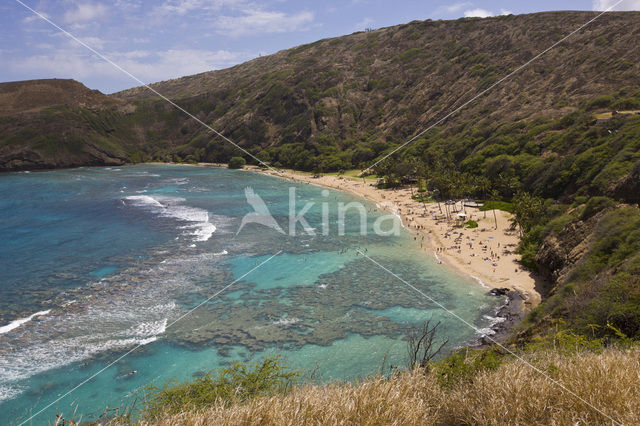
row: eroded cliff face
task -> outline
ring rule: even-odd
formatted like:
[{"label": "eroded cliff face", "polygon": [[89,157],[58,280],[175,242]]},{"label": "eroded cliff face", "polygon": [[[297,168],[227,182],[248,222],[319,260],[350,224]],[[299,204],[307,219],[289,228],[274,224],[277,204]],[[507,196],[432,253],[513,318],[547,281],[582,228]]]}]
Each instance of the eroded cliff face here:
[{"label": "eroded cliff face", "polygon": [[640,161],[635,163],[635,164],[631,172],[619,181],[615,186],[612,194],[614,198],[624,200],[629,203],[636,204],[640,203]]},{"label": "eroded cliff face", "polygon": [[541,274],[543,274],[549,283],[542,297],[547,297],[555,291],[558,285],[566,281],[573,269],[587,253],[595,238],[594,231],[599,221],[607,211],[602,211],[587,219],[574,221],[565,226],[558,234],[547,237],[536,255],[535,260]]}]

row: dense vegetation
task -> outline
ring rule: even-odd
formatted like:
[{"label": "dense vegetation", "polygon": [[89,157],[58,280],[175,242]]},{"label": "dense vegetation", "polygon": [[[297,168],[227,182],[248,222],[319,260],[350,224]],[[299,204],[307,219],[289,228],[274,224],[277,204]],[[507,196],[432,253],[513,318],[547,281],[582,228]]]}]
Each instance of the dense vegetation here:
[{"label": "dense vegetation", "polygon": [[[513,226],[520,230],[522,237],[519,248],[524,266],[545,274],[551,283],[545,295],[550,297],[528,317],[518,338],[527,340],[537,333],[545,333],[560,326],[589,337],[616,337],[619,333],[640,339],[640,209],[620,203],[637,203],[640,189],[637,175],[640,170],[640,116],[636,114],[618,114],[604,120],[597,120],[593,113],[595,108],[623,105],[633,107],[640,104],[640,90],[622,89],[616,93],[587,102],[579,109],[561,118],[506,124],[497,123],[487,128],[480,127],[472,121],[458,128],[447,130],[435,129],[406,149],[376,165],[372,171],[385,178],[385,183],[392,186],[412,182],[441,200],[468,198],[488,200],[484,209],[501,209],[514,213]],[[566,240],[560,250],[553,251],[551,247],[557,239]],[[584,240],[575,239],[577,227]]]}]

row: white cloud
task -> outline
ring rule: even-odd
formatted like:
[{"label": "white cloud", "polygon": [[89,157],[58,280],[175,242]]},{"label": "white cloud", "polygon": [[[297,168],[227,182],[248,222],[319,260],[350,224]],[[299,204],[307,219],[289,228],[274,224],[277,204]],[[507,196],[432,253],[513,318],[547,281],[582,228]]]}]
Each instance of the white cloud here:
[{"label": "white cloud", "polygon": [[92,48],[97,49],[103,49],[105,45],[104,41],[101,39],[97,37],[92,37],[88,36],[86,37],[79,37],[79,41],[80,40],[84,43]]},{"label": "white cloud", "polygon": [[484,18],[493,16],[495,15],[491,12],[483,9],[478,8],[476,9],[468,10],[464,12],[464,16],[467,17],[477,17]]},{"label": "white cloud", "polygon": [[371,25],[375,22],[374,19],[373,19],[369,17],[365,17],[364,19],[356,24],[354,28],[355,31],[361,31],[371,27]]},{"label": "white cloud", "polygon": [[[614,8],[611,10],[620,11],[640,11],[640,0],[625,0]],[[593,10],[600,11],[606,10],[617,3],[620,0],[593,0]]]},{"label": "white cloud", "polygon": [[[24,18],[22,22],[25,24],[28,24],[33,22],[42,20],[42,18],[41,17],[33,13]],[[47,14],[41,11],[38,11],[39,14],[48,19],[52,18]]]},{"label": "white cloud", "polygon": [[173,14],[184,15],[193,11],[218,10],[224,7],[232,7],[230,8],[238,7],[245,5],[247,0],[165,0],[159,7],[160,14]]},{"label": "white cloud", "polygon": [[160,8],[163,12],[170,13],[175,13],[179,15],[183,15],[193,10],[200,9],[205,6],[203,0],[171,0],[163,3]]},{"label": "white cloud", "polygon": [[[104,55],[109,57],[112,61],[143,81],[149,83],[203,72],[228,67],[252,58],[254,55],[223,50],[215,51],[192,49],[171,49],[163,51],[148,51],[140,50],[125,52],[109,52]],[[124,81],[129,85],[138,85],[118,69],[88,53],[82,48],[72,48],[66,47],[38,55],[33,55],[25,58],[5,57],[0,59],[10,70],[35,77],[40,76],[70,78],[82,81],[92,78],[106,78]]]},{"label": "white cloud", "polygon": [[501,9],[500,11],[500,15],[510,15],[515,14],[512,11],[504,9]]},{"label": "white cloud", "polygon": [[63,18],[64,22],[72,24],[84,23],[105,17],[109,10],[108,7],[100,3],[82,3],[76,5],[71,9],[66,11]]},{"label": "white cloud", "polygon": [[434,14],[438,15],[443,14],[453,14],[460,11],[465,8],[470,7],[473,5],[471,2],[460,2],[449,5],[441,5],[435,10]]},{"label": "white cloud", "polygon": [[314,20],[314,13],[305,11],[290,15],[283,12],[279,12],[259,10],[244,10],[243,15],[237,16],[223,16],[217,19],[215,23],[217,33],[223,35],[228,35],[232,37],[239,37],[253,34],[268,33],[281,33],[302,30]]}]

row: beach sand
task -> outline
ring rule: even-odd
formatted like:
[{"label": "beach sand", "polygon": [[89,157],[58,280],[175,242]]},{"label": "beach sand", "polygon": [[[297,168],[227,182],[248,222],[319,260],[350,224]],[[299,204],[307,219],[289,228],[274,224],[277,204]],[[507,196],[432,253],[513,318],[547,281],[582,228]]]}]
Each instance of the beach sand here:
[{"label": "beach sand", "polygon": [[448,221],[445,216],[445,206],[441,202],[442,214],[437,203],[422,203],[411,198],[411,188],[389,189],[378,189],[372,181],[354,178],[329,175],[314,177],[308,174],[289,170],[272,171],[248,166],[249,170],[297,181],[345,191],[373,202],[386,210],[396,213],[401,217],[404,226],[414,232],[417,239],[421,240],[425,254],[434,256],[437,260],[463,274],[470,276],[488,288],[507,288],[517,291],[524,297],[527,310],[538,305],[541,299],[536,287],[542,282],[541,278],[525,270],[519,263],[520,256],[514,252],[519,242],[519,232],[511,229],[510,218],[512,214],[496,210],[497,225],[492,211],[483,212],[473,207],[463,207],[460,201],[456,206],[458,212],[452,213],[452,217],[457,217],[457,213],[466,213],[466,220],[475,220],[479,226],[474,229],[457,227],[455,221]]}]

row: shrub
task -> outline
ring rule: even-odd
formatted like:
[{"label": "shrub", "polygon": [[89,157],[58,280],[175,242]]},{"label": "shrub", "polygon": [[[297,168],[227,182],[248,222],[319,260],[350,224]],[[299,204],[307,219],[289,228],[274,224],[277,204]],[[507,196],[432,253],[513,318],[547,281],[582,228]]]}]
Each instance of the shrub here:
[{"label": "shrub", "polygon": [[454,353],[448,357],[432,364],[432,368],[440,384],[444,387],[451,387],[463,381],[471,381],[479,372],[497,369],[503,361],[503,355],[492,349],[483,350],[469,349],[463,349]]},{"label": "shrub", "polygon": [[600,196],[596,196],[588,200],[582,213],[580,219],[584,220],[588,219],[593,216],[599,212],[608,208],[614,207],[616,205],[615,201],[607,197]]},{"label": "shrub", "polygon": [[210,406],[243,402],[256,397],[270,395],[288,390],[299,373],[295,371],[290,371],[282,365],[278,357],[271,357],[249,366],[239,362],[234,362],[231,367],[222,370],[218,372],[210,372],[192,382],[180,383],[167,383],[161,388],[150,386],[146,388],[146,406],[143,415],[148,419],[154,419],[169,414],[174,414],[190,410],[197,410]]},{"label": "shrub", "polygon": [[246,164],[246,160],[244,158],[240,157],[231,157],[228,163],[228,167],[231,169],[239,169],[243,168]]}]

